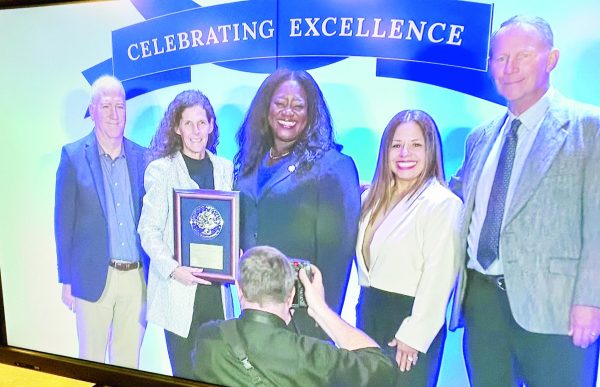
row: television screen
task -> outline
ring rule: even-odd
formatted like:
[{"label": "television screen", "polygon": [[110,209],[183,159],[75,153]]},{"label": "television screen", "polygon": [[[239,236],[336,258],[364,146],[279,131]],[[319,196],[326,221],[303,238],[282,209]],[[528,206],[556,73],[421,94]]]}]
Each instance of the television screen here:
[{"label": "television screen", "polygon": [[[561,51],[560,61],[551,78],[556,89],[566,96],[594,105],[600,105],[600,78],[596,73],[600,55],[600,29],[595,16],[600,14],[600,4],[584,0],[572,0],[568,8],[552,2],[508,0],[497,3],[430,0],[418,6],[413,2],[377,1],[378,9],[354,0],[307,1],[306,5],[284,0],[221,1],[217,0],[119,0],[70,2],[0,1],[0,134],[4,148],[0,158],[4,182],[1,197],[0,265],[3,320],[0,344],[0,361],[104,384],[125,385],[130,379],[140,383],[185,383],[172,375],[163,329],[149,322],[141,347],[138,371],[78,359],[78,344],[74,313],[63,304],[58,276],[54,220],[56,174],[63,146],[90,134],[94,126],[88,111],[91,83],[102,74],[113,74],[122,81],[127,92],[127,119],[125,137],[147,148],[169,103],[181,90],[200,89],[214,106],[220,134],[219,155],[232,160],[237,152],[236,133],[260,84],[277,66],[307,69],[321,87],[332,116],[337,141],[356,164],[361,183],[369,183],[373,177],[381,134],[390,118],[402,109],[422,109],[434,116],[443,138],[445,175],[448,179],[462,163],[466,135],[474,126],[506,110],[487,75],[487,53],[490,31],[496,29],[500,22],[517,13],[543,16],[554,28],[555,44]],[[460,330],[448,335],[439,386],[467,386]],[[354,267],[349,277],[342,317],[354,324],[359,288]],[[403,29],[394,30],[391,15],[408,15]],[[444,28],[432,25],[439,19],[445,20]]]}]

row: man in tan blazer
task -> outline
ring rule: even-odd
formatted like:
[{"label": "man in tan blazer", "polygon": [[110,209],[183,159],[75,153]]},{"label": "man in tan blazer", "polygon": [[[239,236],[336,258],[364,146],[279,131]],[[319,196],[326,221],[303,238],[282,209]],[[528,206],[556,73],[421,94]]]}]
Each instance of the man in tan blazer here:
[{"label": "man in tan blazer", "polygon": [[568,100],[550,87],[549,77],[559,58],[559,53],[553,46],[552,32],[547,22],[537,17],[516,16],[504,22],[493,35],[491,42],[490,71],[499,92],[508,100],[508,112],[478,128],[468,137],[464,163],[451,182],[451,189],[464,200],[462,235],[465,266],[459,276],[450,329],[465,323],[464,350],[471,386],[510,386],[525,383],[529,386],[594,386],[596,382],[600,326],[600,150],[600,113],[597,109]]}]

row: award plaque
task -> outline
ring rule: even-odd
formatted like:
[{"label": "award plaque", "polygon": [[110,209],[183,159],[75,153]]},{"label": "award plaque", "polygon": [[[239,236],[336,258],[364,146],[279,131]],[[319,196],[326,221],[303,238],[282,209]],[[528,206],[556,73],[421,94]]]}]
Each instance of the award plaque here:
[{"label": "award plaque", "polygon": [[197,189],[193,190],[186,190],[174,189],[173,198],[175,259],[183,266],[187,266],[204,269],[198,277],[214,282],[225,283],[234,283],[239,255],[239,192]]}]

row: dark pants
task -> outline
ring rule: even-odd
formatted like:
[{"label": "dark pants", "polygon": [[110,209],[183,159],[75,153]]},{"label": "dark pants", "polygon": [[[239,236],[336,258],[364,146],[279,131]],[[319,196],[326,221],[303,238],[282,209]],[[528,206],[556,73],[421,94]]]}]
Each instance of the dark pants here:
[{"label": "dark pants", "polygon": [[220,285],[212,284],[214,285],[197,285],[194,303],[194,308],[190,330],[187,338],[184,338],[169,331],[165,330],[165,335],[168,353],[173,373],[174,376],[191,379],[194,379],[191,354],[193,350],[196,337],[197,330],[203,323],[214,320],[223,320],[224,316]]},{"label": "dark pants", "polygon": [[[369,287],[361,287],[359,302],[357,306],[357,326],[374,339],[391,358],[395,359],[396,347],[392,348],[387,345],[394,337],[403,320],[411,315],[414,298]],[[426,354],[419,353],[417,365],[407,372],[398,372],[398,385],[416,387],[423,386],[432,387],[436,385],[442,359],[443,345],[446,335],[446,330],[444,326],[435,338]]]},{"label": "dark pants", "polygon": [[472,270],[468,270],[468,279],[464,305],[464,319],[465,323],[464,342],[465,361],[472,387],[497,387],[519,386],[523,383],[530,387],[578,387],[594,387],[596,382],[599,346],[597,341],[593,346],[583,349],[573,346],[571,336],[532,333],[520,327],[512,316],[506,292],[486,280],[485,276]]}]

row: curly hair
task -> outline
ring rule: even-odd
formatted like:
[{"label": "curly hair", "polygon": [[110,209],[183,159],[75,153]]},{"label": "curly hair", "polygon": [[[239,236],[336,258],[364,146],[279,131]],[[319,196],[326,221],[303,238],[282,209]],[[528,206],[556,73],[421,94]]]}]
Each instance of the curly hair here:
[{"label": "curly hair", "polygon": [[151,141],[149,148],[152,160],[168,156],[172,157],[183,148],[181,136],[175,132],[180,122],[183,111],[187,108],[198,105],[205,110],[208,120],[213,122],[213,131],[209,134],[206,149],[216,154],[216,150],[219,140],[219,136],[215,113],[213,108],[208,98],[200,90],[187,90],[178,94],[169,105]]},{"label": "curly hair", "polygon": [[285,68],[279,68],[265,79],[259,88],[252,102],[244,120],[236,135],[236,139],[239,149],[234,159],[235,171],[236,178],[246,175],[255,169],[264,155],[274,144],[272,129],[269,124],[268,119],[271,100],[278,87],[285,81],[295,81],[299,83],[306,93],[307,101],[307,126],[302,132],[294,145],[292,152],[299,160],[298,168],[299,172],[308,170],[326,151],[332,148],[341,149],[340,145],[335,142],[330,113],[320,89],[313,77],[307,72],[303,70],[292,70]]},{"label": "curly hair", "polygon": [[403,197],[409,197],[419,190],[429,179],[434,178],[443,185],[446,185],[443,168],[443,161],[441,140],[439,131],[435,122],[431,116],[422,110],[405,110],[396,114],[387,125],[382,135],[376,168],[370,189],[361,211],[360,219],[364,220],[367,214],[371,211],[370,223],[372,223],[382,211],[388,211],[395,187],[394,182],[394,176],[389,166],[389,156],[393,138],[397,127],[401,124],[409,122],[414,122],[420,127],[423,133],[426,157],[423,171],[407,191],[403,193]]}]

